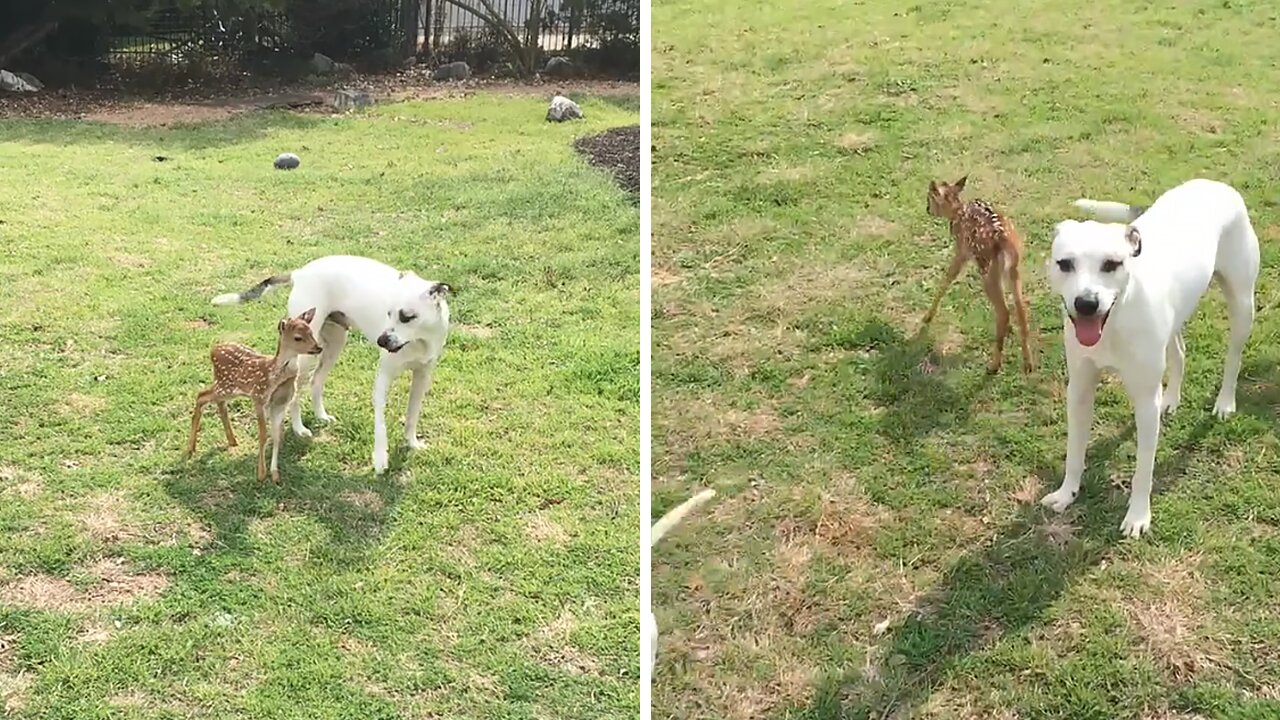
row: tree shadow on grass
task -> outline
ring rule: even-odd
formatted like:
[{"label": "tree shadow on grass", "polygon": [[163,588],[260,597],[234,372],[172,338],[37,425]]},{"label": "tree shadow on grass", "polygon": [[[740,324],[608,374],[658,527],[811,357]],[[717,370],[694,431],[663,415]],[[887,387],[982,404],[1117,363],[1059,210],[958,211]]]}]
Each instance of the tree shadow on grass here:
[{"label": "tree shadow on grass", "polygon": [[[947,680],[949,672],[967,657],[990,647],[1007,635],[1018,635],[1042,623],[1049,608],[1076,578],[1108,556],[1122,540],[1117,529],[1127,504],[1128,479],[1133,467],[1126,468],[1124,493],[1111,487],[1109,467],[1116,450],[1135,433],[1131,422],[1125,430],[1108,438],[1096,438],[1091,446],[1080,498],[1061,518],[1035,504],[1028,504],[988,542],[957,560],[914,612],[892,629],[865,668],[851,669],[823,681],[800,716],[811,719],[908,717],[928,700],[933,691]],[[1157,492],[1163,492],[1184,475],[1189,463],[1217,421],[1206,411],[1173,452],[1159,455],[1155,474]],[[1047,492],[1061,482],[1061,465],[1045,465],[1035,470]]]},{"label": "tree shadow on grass", "polygon": [[283,132],[303,132],[332,121],[327,116],[283,111],[251,110],[227,117],[195,122],[174,122],[168,125],[143,127],[77,119],[0,119],[0,142],[24,145],[65,145],[118,143],[147,148],[156,155],[167,157],[166,153],[203,151],[255,142]]},{"label": "tree shadow on grass", "polygon": [[1258,362],[1247,362],[1242,370],[1238,391],[1238,408],[1241,413],[1274,422],[1280,415],[1280,364],[1273,360],[1266,360]]}]

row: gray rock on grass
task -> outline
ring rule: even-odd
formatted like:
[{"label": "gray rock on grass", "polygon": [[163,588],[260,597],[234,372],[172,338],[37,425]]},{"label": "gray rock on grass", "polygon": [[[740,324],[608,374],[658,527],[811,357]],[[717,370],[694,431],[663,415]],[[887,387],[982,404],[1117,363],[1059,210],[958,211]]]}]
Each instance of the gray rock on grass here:
[{"label": "gray rock on grass", "polygon": [[544,74],[554,77],[566,77],[573,74],[575,70],[575,66],[567,57],[561,56],[553,56],[548,61],[543,71]]},{"label": "gray rock on grass", "polygon": [[356,90],[345,89],[341,89],[336,92],[333,100],[333,104],[336,109],[343,111],[366,107],[374,104],[374,98],[370,93]]},{"label": "gray rock on grass", "polygon": [[584,118],[585,116],[578,104],[568,98],[561,95],[557,95],[552,98],[546,117],[546,121],[561,122],[568,120]]},{"label": "gray rock on grass", "polygon": [[437,67],[432,74],[432,79],[438,81],[449,81],[454,80],[461,81],[469,79],[471,75],[471,70],[468,64],[464,61],[457,61]]},{"label": "gray rock on grass", "polygon": [[0,70],[0,90],[12,92],[36,92],[40,89],[29,82],[19,75],[6,70]]},{"label": "gray rock on grass", "polygon": [[337,63],[327,56],[317,52],[313,56],[310,62],[313,71],[318,74],[328,74],[334,72],[337,68]]}]

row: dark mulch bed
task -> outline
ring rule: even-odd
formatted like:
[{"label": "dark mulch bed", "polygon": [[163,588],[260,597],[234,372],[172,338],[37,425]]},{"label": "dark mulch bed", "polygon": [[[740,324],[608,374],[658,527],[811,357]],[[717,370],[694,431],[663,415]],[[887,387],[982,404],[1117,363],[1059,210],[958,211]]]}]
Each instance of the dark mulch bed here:
[{"label": "dark mulch bed", "polygon": [[632,195],[638,202],[640,186],[640,128],[636,126],[614,128],[597,135],[578,139],[574,144],[575,149],[586,157],[591,165],[610,170],[617,184]]}]

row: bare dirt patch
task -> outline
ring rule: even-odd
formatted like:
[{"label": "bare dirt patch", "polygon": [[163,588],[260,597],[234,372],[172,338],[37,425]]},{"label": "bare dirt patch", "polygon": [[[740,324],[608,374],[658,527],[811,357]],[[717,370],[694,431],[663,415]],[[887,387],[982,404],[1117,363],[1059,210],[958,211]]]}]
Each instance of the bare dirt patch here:
[{"label": "bare dirt patch", "polygon": [[682,276],[672,269],[659,267],[651,267],[651,283],[653,288],[658,288],[676,284],[682,281]]},{"label": "bare dirt patch", "polygon": [[569,541],[570,536],[567,531],[543,512],[537,512],[526,519],[525,526],[526,534],[536,542],[561,546]]},{"label": "bare dirt patch", "polygon": [[638,125],[611,129],[598,135],[581,138],[575,141],[574,146],[577,151],[585,156],[591,165],[609,170],[618,186],[638,200],[640,185],[640,134]]},{"label": "bare dirt patch", "polygon": [[139,103],[131,106],[115,108],[98,108],[84,115],[84,120],[128,127],[156,127],[181,124],[192,124],[222,120],[242,112],[230,106],[174,104]]},{"label": "bare dirt patch", "polygon": [[538,629],[527,642],[530,650],[542,663],[576,675],[591,675],[599,672],[599,664],[597,660],[572,646],[569,641],[569,636],[577,626],[577,618],[572,610],[566,606],[555,619]]},{"label": "bare dirt patch", "polygon": [[64,579],[47,575],[30,575],[21,577],[0,586],[0,602],[19,607],[43,610],[78,612],[93,608],[123,604],[139,599],[156,597],[169,585],[168,577],[159,574],[133,573],[126,568],[124,561],[118,558],[102,558],[81,571],[91,579],[88,589],[82,590]]},{"label": "bare dirt patch", "polygon": [[486,339],[494,336],[496,332],[493,328],[488,326],[475,324],[458,324],[453,326],[454,329],[477,338]]},{"label": "bare dirt patch", "polygon": [[101,605],[113,605],[126,603],[136,600],[156,597],[168,587],[169,581],[165,575],[154,573],[131,573],[121,558],[103,558],[84,569],[88,574],[98,580],[89,589],[87,593],[92,602]]},{"label": "bare dirt patch", "polygon": [[1171,679],[1177,682],[1187,682],[1196,676],[1222,667],[1225,652],[1218,641],[1206,633],[1210,618],[1204,606],[1205,586],[1198,570],[1198,556],[1187,556],[1163,561],[1142,568],[1143,578],[1149,589],[1129,594],[1120,602],[1134,631],[1146,650]]},{"label": "bare dirt patch", "polygon": [[375,492],[368,489],[362,490],[352,490],[342,493],[339,497],[342,501],[371,513],[379,513],[384,509],[385,505],[383,498]]},{"label": "bare dirt patch", "polygon": [[83,507],[75,516],[82,531],[100,543],[113,543],[139,536],[141,532],[125,520],[128,510],[128,502],[117,493],[107,492],[89,499],[83,503]]},{"label": "bare dirt patch", "polygon": [[0,468],[0,490],[25,498],[31,498],[40,494],[43,490],[44,484],[42,478],[37,474],[14,467],[6,466]]},{"label": "bare dirt patch", "polygon": [[80,393],[68,393],[63,400],[62,407],[67,414],[78,417],[86,417],[95,415],[107,407],[108,403],[106,399],[102,397]]},{"label": "bare dirt patch", "polygon": [[97,622],[90,622],[83,627],[77,637],[77,642],[84,644],[93,645],[102,644],[110,640],[114,633],[113,628],[109,625]]},{"label": "bare dirt patch", "polygon": [[722,407],[715,399],[708,398],[680,403],[678,413],[667,417],[682,417],[681,427],[682,442],[668,442],[669,447],[693,446],[745,440],[758,440],[774,437],[781,433],[783,423],[772,408],[765,406],[750,410]]},{"label": "bare dirt patch", "polygon": [[83,598],[79,590],[66,580],[48,575],[30,575],[18,578],[0,587],[0,602],[9,605],[40,610],[49,610],[58,611],[79,609],[82,605]]},{"label": "bare dirt patch", "polygon": [[836,141],[836,145],[845,150],[856,155],[860,155],[875,147],[878,142],[877,136],[874,132],[868,131],[853,131],[841,135]]},{"label": "bare dirt patch", "polygon": [[29,700],[29,690],[34,681],[32,674],[24,673],[11,674],[0,670],[0,706],[6,714],[17,714],[25,708]]}]

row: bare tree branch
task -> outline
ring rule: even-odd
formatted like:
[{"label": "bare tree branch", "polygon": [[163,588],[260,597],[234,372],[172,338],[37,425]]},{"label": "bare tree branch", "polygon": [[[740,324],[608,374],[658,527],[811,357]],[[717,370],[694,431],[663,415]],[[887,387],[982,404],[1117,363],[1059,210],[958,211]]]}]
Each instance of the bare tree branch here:
[{"label": "bare tree branch", "polygon": [[9,59],[18,55],[34,44],[40,41],[54,31],[58,26],[58,20],[47,20],[36,23],[32,23],[10,34],[0,45],[0,65],[7,63]]}]

